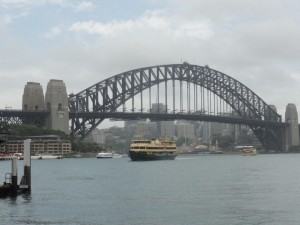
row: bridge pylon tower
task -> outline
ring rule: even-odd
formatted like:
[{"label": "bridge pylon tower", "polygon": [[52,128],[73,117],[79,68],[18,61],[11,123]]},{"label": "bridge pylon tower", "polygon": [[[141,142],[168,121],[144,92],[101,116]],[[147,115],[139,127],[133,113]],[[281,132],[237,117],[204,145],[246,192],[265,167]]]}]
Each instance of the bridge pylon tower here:
[{"label": "bridge pylon tower", "polygon": [[48,82],[45,98],[46,109],[50,111],[50,114],[46,120],[46,127],[50,129],[63,131],[67,134],[69,134],[69,119],[68,102],[68,98],[65,84],[62,80],[58,80],[52,79]]},{"label": "bridge pylon tower", "polygon": [[22,102],[22,110],[34,110],[36,111],[45,109],[45,105],[44,98],[43,89],[40,83],[32,82],[27,82],[27,83],[24,88],[24,90]]},{"label": "bridge pylon tower", "polygon": [[287,127],[285,134],[285,151],[288,151],[291,146],[299,146],[300,142],[299,141],[299,134],[298,115],[296,105],[292,103],[289,103],[286,107],[285,118],[285,122],[289,123],[289,127]]}]

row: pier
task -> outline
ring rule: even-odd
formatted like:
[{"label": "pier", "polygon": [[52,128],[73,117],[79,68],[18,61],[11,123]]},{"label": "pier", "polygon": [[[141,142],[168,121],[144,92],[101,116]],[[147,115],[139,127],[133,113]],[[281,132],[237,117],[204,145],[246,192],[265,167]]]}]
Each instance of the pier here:
[{"label": "pier", "polygon": [[17,161],[18,161],[16,156],[13,156],[11,160],[11,173],[5,173],[5,179],[4,183],[0,185],[0,197],[15,196],[19,194],[28,193],[30,193],[31,189],[31,160],[30,145],[31,141],[30,139],[26,139],[25,141],[24,139],[24,174],[22,177],[20,184],[18,186],[18,168]]}]

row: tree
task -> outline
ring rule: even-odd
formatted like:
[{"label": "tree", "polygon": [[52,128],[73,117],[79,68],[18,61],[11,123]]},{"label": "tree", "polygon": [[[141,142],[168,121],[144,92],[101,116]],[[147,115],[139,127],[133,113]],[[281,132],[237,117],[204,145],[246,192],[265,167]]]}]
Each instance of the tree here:
[{"label": "tree", "polygon": [[70,140],[70,139],[69,135],[63,132],[58,130],[54,130],[43,128],[38,127],[34,125],[20,125],[12,124],[14,125],[10,125],[9,129],[12,136],[22,136],[20,137],[28,136],[32,136],[51,135],[56,135],[65,140]]}]

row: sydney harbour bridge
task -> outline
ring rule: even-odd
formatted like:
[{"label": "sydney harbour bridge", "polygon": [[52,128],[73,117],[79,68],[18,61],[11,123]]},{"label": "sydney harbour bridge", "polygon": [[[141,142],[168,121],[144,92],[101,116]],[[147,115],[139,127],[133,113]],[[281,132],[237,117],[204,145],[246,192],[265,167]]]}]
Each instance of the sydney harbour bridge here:
[{"label": "sydney harbour bridge", "polygon": [[[252,130],[266,150],[282,150],[286,137],[286,131],[291,124],[282,121],[274,106],[268,105],[265,101],[246,86],[232,77],[206,66],[201,66],[185,63],[179,64],[162,65],[140,68],[118,74],[97,83],[76,94],[68,95],[68,107],[70,131],[70,135],[77,139],[83,139],[106,119],[127,120],[149,119],[155,121],[178,120],[209,121],[223,123],[248,125]],[[43,110],[0,110],[0,120],[12,123],[39,123],[43,125],[44,118],[51,113],[47,108]],[[152,103],[161,104],[163,108],[152,109]]]}]

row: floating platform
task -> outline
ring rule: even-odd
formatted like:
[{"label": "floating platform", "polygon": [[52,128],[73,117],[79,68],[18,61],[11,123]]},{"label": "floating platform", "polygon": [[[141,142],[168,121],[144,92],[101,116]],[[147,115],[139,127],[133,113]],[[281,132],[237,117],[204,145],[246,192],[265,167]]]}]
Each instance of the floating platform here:
[{"label": "floating platform", "polygon": [[10,195],[11,193],[11,184],[5,184],[5,183],[2,185],[0,185],[0,197],[5,197]]},{"label": "floating platform", "polygon": [[12,169],[11,173],[5,173],[5,179],[4,183],[0,186],[0,197],[15,196],[19,194],[27,193],[31,191],[31,166],[30,147],[30,143],[31,141],[32,140],[28,139],[24,141],[24,174],[21,180],[20,185],[17,184],[18,181],[17,156],[13,156],[11,160],[12,164]]}]

